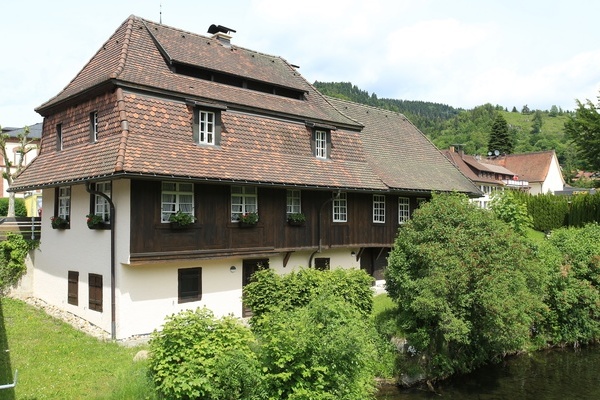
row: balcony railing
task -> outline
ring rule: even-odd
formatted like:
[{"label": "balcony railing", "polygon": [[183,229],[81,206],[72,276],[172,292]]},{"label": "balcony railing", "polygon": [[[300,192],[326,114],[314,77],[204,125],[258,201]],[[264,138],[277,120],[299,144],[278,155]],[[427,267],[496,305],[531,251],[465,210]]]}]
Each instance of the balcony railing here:
[{"label": "balcony railing", "polygon": [[513,187],[525,187],[529,186],[529,182],[524,180],[515,180],[510,179],[506,180],[502,180],[502,181],[506,186]]}]

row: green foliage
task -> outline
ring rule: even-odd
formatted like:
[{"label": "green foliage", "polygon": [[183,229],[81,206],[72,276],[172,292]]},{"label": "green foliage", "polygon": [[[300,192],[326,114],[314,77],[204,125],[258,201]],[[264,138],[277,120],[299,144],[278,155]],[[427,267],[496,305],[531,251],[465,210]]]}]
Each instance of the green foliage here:
[{"label": "green foliage", "polygon": [[278,275],[271,268],[255,272],[250,283],[244,287],[244,304],[251,308],[253,312],[252,325],[261,323],[262,316],[269,312],[291,310],[295,308],[305,306],[314,298],[325,292],[329,292],[341,298],[363,315],[367,316],[371,314],[373,298],[371,288],[372,278],[362,270],[351,270],[337,269],[324,271],[313,269],[302,269],[283,275]]},{"label": "green foliage", "polygon": [[557,196],[549,193],[532,196],[527,194],[522,196],[527,205],[527,209],[533,220],[533,228],[542,232],[548,232],[566,225],[569,212],[569,198],[565,196]]},{"label": "green foliage", "polygon": [[271,400],[339,400],[360,400],[373,398],[375,390],[375,369],[378,362],[377,334],[369,322],[356,308],[350,307],[343,299],[330,293],[323,293],[311,300],[305,305],[286,311],[280,310],[272,311],[263,315],[264,323],[254,327],[261,344],[260,354],[264,373],[264,381]]},{"label": "green foliage", "polygon": [[585,103],[577,101],[578,106],[575,111],[575,115],[571,117],[565,124],[565,130],[569,138],[575,145],[581,158],[585,160],[590,170],[600,170],[600,137],[600,114],[593,103],[589,100]]},{"label": "green foliage", "polygon": [[3,295],[6,290],[17,284],[26,271],[25,259],[29,251],[32,247],[30,243],[23,238],[22,235],[11,233],[9,233],[6,240],[0,242],[0,296]]},{"label": "green foliage", "polygon": [[[15,216],[20,217],[27,217],[27,210],[25,204],[24,199],[20,198],[15,198]],[[8,212],[8,208],[9,198],[0,198],[0,216],[6,216]]]},{"label": "green foliage", "polygon": [[156,388],[166,399],[246,399],[259,398],[262,388],[258,360],[253,350],[254,338],[250,330],[233,317],[215,318],[210,310],[200,308],[194,311],[188,310],[168,317],[161,332],[154,331],[150,342],[151,354],[149,366]]},{"label": "green foliage", "polygon": [[511,136],[509,132],[509,128],[506,120],[501,114],[497,114],[491,127],[490,135],[488,145],[488,151],[494,153],[492,152],[498,151],[502,154],[510,154],[513,152],[514,146],[513,138]]},{"label": "green foliage", "polygon": [[534,261],[534,253],[525,238],[515,234],[507,224],[496,219],[494,214],[475,206],[464,196],[456,194],[436,195],[416,211],[412,219],[400,229],[389,258],[386,274],[388,293],[398,306],[400,320],[409,342],[415,349],[426,376],[441,377],[469,371],[497,357],[523,349],[528,343],[530,330],[537,315],[542,308],[540,288],[543,277],[542,271]]},{"label": "green foliage", "polygon": [[495,214],[497,218],[511,225],[514,231],[521,235],[525,235],[527,231],[532,225],[532,219],[528,212],[527,205],[523,202],[518,200],[512,191],[506,190],[495,192],[490,203],[490,208]]},{"label": "green foliage", "polygon": [[176,213],[169,215],[169,220],[170,222],[179,224],[181,226],[186,226],[191,224],[195,222],[196,218],[192,215],[188,213],[180,211],[179,209]]},{"label": "green foliage", "polygon": [[550,342],[557,344],[576,344],[594,342],[600,338],[600,224],[589,224],[582,228],[564,228],[554,231],[544,248],[542,260],[548,269],[549,276],[545,299],[548,309],[546,316],[544,328]]},{"label": "green foliage", "polygon": [[576,195],[571,198],[571,205],[568,217],[569,226],[576,226],[580,227],[590,222],[596,222],[600,223],[600,192],[598,192],[593,195],[585,194]]}]

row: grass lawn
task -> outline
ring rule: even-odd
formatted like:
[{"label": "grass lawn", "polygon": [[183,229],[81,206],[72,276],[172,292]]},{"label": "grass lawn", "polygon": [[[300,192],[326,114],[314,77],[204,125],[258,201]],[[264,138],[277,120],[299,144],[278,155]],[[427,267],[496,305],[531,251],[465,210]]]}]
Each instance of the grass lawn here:
[{"label": "grass lawn", "polygon": [[37,399],[155,399],[145,373],[146,367],[145,362],[134,362],[133,357],[138,351],[147,347],[125,347],[113,342],[104,342],[87,335],[33,307],[21,301],[3,297],[0,302],[0,385],[12,382],[14,370],[18,369],[18,383],[15,389],[0,390],[0,400],[11,399]]}]

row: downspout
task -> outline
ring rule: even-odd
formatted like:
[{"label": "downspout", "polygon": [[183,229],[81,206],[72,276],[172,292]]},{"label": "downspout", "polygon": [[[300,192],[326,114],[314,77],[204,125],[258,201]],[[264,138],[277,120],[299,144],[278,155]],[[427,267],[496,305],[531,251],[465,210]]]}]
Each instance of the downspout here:
[{"label": "downspout", "polygon": [[341,192],[338,190],[335,195],[323,202],[319,209],[318,220],[318,249],[312,253],[309,259],[308,267],[312,269],[312,262],[316,253],[321,253],[322,249],[322,214],[323,210],[326,205],[334,200],[334,199],[339,198]]},{"label": "downspout", "polygon": [[116,341],[116,285],[115,262],[115,207],[110,197],[104,193],[91,189],[90,182],[86,180],[86,190],[89,194],[97,195],[105,199],[110,204],[110,226],[111,236],[110,240],[111,254],[111,264],[110,268],[111,282],[111,339]]}]

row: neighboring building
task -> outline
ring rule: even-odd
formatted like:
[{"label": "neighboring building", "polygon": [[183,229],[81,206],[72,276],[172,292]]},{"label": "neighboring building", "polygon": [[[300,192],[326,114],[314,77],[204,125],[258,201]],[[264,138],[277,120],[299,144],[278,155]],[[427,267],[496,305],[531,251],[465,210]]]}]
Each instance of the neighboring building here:
[{"label": "neighboring building", "polygon": [[[12,155],[10,161],[14,167],[10,168],[13,172],[17,169],[14,166],[18,164],[20,155],[17,150],[19,145],[18,136],[24,133],[25,127],[20,128],[6,127],[2,127],[2,134],[8,134],[7,145],[7,154]],[[40,141],[42,132],[42,123],[37,123],[30,126],[28,136],[32,141],[31,146],[33,149],[24,155],[23,165],[26,165],[37,156]],[[38,216],[41,209],[41,191],[37,191],[22,193],[16,193],[17,197],[25,198],[26,207],[28,212],[27,216]],[[3,197],[8,197],[8,182],[4,179],[0,179],[0,189]],[[4,172],[6,165],[5,160],[0,156],[2,172]]]},{"label": "neighboring building", "polygon": [[[36,109],[45,118],[40,153],[18,178],[11,190],[21,191],[43,190],[42,242],[35,256],[31,294],[105,329],[118,339],[151,332],[163,323],[164,317],[183,309],[206,306],[218,314],[246,315],[240,296],[254,270],[269,267],[281,274],[299,267],[326,268],[363,268],[379,279],[398,229],[422,201],[431,197],[432,191],[458,192],[477,197],[481,193],[401,114],[321,96],[286,60],[232,45],[228,28],[212,25],[210,38],[130,16],[63,91]],[[187,229],[173,229],[168,218],[178,210],[197,218]],[[239,221],[241,214],[259,212],[257,225],[243,230]],[[304,226],[286,224],[288,214],[301,212],[307,217]],[[105,223],[98,229],[87,229],[87,214],[99,215]],[[58,216],[68,221],[66,229],[52,229],[50,216]]]},{"label": "neighboring building", "polygon": [[520,178],[518,174],[500,165],[490,164],[483,161],[480,156],[475,156],[465,155],[462,150],[457,150],[453,146],[448,150],[443,150],[442,153],[468,178],[478,187],[483,194],[481,197],[472,199],[472,201],[477,203],[482,208],[487,208],[492,195],[495,191],[504,189],[529,191],[529,181]]},{"label": "neighboring building", "polygon": [[540,194],[553,193],[556,191],[562,191],[565,183],[559,163],[554,149],[548,151],[544,151],[529,153],[502,155],[495,157],[486,158],[483,162],[501,166],[515,172],[521,179],[529,182],[529,193],[533,195]]}]

